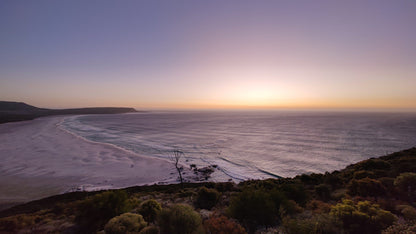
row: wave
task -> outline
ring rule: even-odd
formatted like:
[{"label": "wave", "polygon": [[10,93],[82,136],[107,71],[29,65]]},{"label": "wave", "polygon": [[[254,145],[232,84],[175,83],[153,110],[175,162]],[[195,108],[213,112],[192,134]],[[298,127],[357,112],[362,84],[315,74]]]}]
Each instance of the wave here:
[{"label": "wave", "polygon": [[199,167],[217,164],[224,177],[240,180],[269,177],[276,178],[292,176],[303,173],[312,172],[316,173],[335,170],[368,157],[389,152],[393,152],[416,145],[416,115],[360,114],[324,114],[304,115],[295,113],[288,115],[274,112],[256,114],[208,112],[201,113],[193,112],[149,112],[124,115],[96,115],[69,117],[63,120],[61,126],[72,133],[89,141],[108,144],[127,151],[146,156],[167,159],[174,148],[178,148],[185,152],[186,158],[185,165],[195,164]]}]

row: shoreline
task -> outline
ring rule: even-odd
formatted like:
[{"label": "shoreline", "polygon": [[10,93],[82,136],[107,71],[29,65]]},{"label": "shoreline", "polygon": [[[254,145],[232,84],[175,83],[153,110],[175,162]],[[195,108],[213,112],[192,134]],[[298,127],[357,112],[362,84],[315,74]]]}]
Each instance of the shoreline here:
[{"label": "shoreline", "polygon": [[100,189],[113,189],[131,186],[159,183],[175,183],[177,174],[172,163],[165,160],[140,155],[109,145],[84,140],[60,128],[59,124],[66,116],[55,116],[51,117],[43,117],[27,121],[9,123],[0,125],[0,140],[2,144],[0,148],[0,155],[2,155],[2,164],[0,164],[0,176],[4,179],[0,180],[0,207],[3,208],[4,204],[12,204],[21,203],[71,191],[75,191],[80,189],[88,191]]}]

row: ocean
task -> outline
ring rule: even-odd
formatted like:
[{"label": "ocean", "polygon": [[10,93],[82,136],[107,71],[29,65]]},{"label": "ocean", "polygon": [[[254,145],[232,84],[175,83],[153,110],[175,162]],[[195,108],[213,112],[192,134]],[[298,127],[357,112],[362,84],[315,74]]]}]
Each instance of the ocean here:
[{"label": "ocean", "polygon": [[371,157],[375,157],[416,146],[416,113],[364,113],[340,112],[252,111],[152,111],[127,114],[71,116],[64,119],[60,125],[67,130],[88,140],[112,145],[142,155],[159,158],[169,158],[173,150],[180,150],[185,153],[180,163],[185,166],[195,164],[198,168],[215,164],[222,173],[215,173],[214,181],[257,179],[275,177],[291,177],[305,173],[322,173],[341,169],[348,165]]}]

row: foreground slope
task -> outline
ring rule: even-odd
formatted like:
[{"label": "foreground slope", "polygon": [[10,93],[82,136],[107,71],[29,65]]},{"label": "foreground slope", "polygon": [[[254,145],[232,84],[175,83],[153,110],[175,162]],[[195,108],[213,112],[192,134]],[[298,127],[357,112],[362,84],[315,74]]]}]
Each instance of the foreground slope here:
[{"label": "foreground slope", "polygon": [[289,178],[245,181],[238,184],[230,183],[187,183],[182,187],[178,184],[133,187],[119,190],[91,192],[78,192],[59,195],[17,206],[0,212],[0,231],[7,233],[36,231],[42,232],[92,233],[103,230],[107,233],[122,233],[127,231],[149,233],[298,233],[416,233],[416,147],[381,157],[365,160],[349,166],[342,170],[323,174],[300,175],[293,178]]}]

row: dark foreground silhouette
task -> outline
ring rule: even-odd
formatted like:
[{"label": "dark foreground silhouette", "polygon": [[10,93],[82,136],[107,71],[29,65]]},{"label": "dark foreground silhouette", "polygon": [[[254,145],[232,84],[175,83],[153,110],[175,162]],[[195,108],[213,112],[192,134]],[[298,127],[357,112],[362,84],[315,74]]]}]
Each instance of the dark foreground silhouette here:
[{"label": "dark foreground silhouette", "polygon": [[118,107],[102,107],[86,108],[64,109],[48,109],[35,107],[21,102],[14,102],[0,101],[0,124],[2,123],[19,121],[30,120],[40,117],[55,115],[67,115],[96,114],[115,114],[124,113],[137,112],[134,108]]}]

